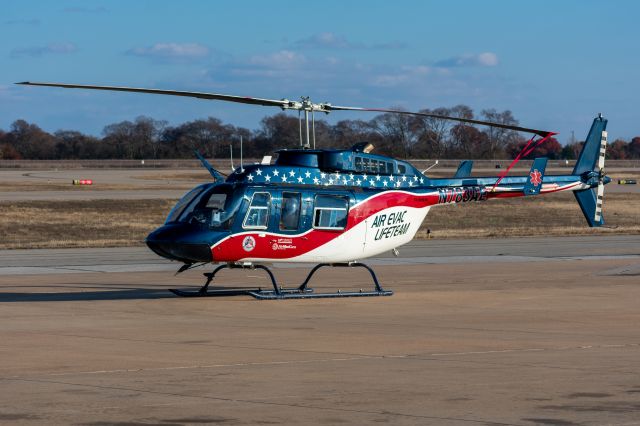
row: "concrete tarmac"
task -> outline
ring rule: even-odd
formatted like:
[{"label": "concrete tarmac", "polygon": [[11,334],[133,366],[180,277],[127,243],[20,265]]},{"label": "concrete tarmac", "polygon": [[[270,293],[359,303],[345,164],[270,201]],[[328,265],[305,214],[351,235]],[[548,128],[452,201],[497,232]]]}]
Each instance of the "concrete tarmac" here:
[{"label": "concrete tarmac", "polygon": [[[176,265],[162,261],[143,249],[111,249],[0,251],[0,424],[72,424],[93,425],[262,424],[525,425],[640,424],[640,237],[616,237],[536,238],[497,240],[418,241],[402,249],[400,258],[381,257],[371,260],[383,285],[395,291],[394,297],[260,302],[244,296],[225,298],[176,298],[166,291],[172,287],[192,287],[201,283],[201,269],[173,276]],[[336,269],[320,271],[313,283],[316,290],[369,288],[367,271]],[[226,271],[219,276],[225,284],[268,283],[260,271]],[[290,285],[301,281],[309,269],[298,265],[275,268],[277,278]]]}]

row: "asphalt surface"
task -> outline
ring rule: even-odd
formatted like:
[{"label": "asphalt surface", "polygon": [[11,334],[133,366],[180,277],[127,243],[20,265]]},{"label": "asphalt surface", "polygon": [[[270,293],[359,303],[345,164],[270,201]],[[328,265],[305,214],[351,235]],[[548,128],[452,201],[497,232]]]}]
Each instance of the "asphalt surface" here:
[{"label": "asphalt surface", "polygon": [[[259,302],[247,296],[223,298],[176,298],[166,291],[172,287],[192,287],[202,282],[201,270],[173,276],[175,266],[140,248],[111,249],[0,251],[0,424],[71,424],[94,425],[260,424],[527,425],[638,424],[640,417],[640,237],[617,237],[533,238],[498,240],[419,241],[400,249],[400,258],[382,257],[371,260],[383,285],[396,291],[391,297]],[[366,271],[342,269],[322,270],[313,283],[317,291],[370,287]],[[267,282],[259,271],[234,271],[221,274],[222,282],[229,285]],[[273,269],[283,283],[299,283],[309,268],[289,265]]]},{"label": "asphalt surface", "polygon": [[[495,262],[533,262],[567,260],[622,258],[640,256],[640,236],[588,236],[544,238],[540,237],[472,240],[459,239],[443,240],[415,240],[399,248],[398,258],[389,252],[365,261],[372,265],[462,263]],[[175,271],[183,264],[169,261],[158,256],[146,247],[125,247],[123,248],[98,248],[15,250],[0,250],[0,275],[50,274],[92,272],[116,272]],[[300,267],[300,264],[274,264],[275,269]],[[196,270],[209,270],[207,266]],[[301,267],[311,267],[310,263]]]}]

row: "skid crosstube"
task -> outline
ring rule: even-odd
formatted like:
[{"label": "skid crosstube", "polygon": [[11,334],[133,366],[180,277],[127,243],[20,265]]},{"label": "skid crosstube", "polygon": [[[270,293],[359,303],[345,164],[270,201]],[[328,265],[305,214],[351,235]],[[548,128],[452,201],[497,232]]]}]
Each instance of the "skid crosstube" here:
[{"label": "skid crosstube", "polygon": [[[364,297],[381,296],[391,296],[394,292],[385,290],[381,287],[373,270],[365,264],[356,262],[348,263],[324,263],[316,265],[310,272],[303,283],[298,288],[285,288],[279,287],[272,272],[265,265],[243,264],[226,264],[218,266],[213,272],[203,274],[207,279],[206,283],[197,291],[187,291],[176,289],[169,290],[176,295],[183,297],[221,297],[228,296],[249,295],[259,300],[307,299],[316,298]],[[369,271],[375,286],[375,290],[355,292],[351,291],[343,292],[339,290],[335,292],[315,293],[308,285],[313,275],[321,268],[326,266],[335,267],[363,267]],[[216,274],[221,270],[226,269],[261,269],[266,271],[270,278],[274,290],[264,290],[260,288],[236,288],[209,290],[209,286]]]}]

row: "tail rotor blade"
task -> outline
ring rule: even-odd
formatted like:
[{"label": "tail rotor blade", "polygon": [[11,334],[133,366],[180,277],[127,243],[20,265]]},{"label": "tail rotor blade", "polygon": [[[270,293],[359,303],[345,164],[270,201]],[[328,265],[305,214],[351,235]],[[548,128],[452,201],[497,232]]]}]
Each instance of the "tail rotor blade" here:
[{"label": "tail rotor blade", "polygon": [[600,149],[600,153],[598,162],[598,166],[600,170],[604,169],[607,140],[607,131],[602,131],[601,144]]},{"label": "tail rotor blade", "polygon": [[602,216],[603,201],[604,191],[604,180],[605,174],[604,170],[605,162],[606,151],[607,141],[607,131],[602,131],[600,151],[598,162],[599,173],[598,182],[596,204],[594,219],[595,222],[601,222]]},{"label": "tail rotor blade", "polygon": [[602,217],[603,198],[604,192],[604,184],[601,179],[600,181],[597,190],[596,208],[595,209],[594,221],[597,223],[601,221]]}]

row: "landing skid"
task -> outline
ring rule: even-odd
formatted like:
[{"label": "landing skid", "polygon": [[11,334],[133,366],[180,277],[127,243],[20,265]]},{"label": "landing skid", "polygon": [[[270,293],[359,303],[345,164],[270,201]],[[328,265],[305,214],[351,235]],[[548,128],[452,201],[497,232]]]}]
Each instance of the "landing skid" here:
[{"label": "landing skid", "polygon": [[[244,295],[249,295],[259,300],[290,299],[328,298],[353,297],[391,296],[393,291],[384,290],[380,285],[374,272],[368,265],[357,262],[349,263],[324,263],[316,265],[310,272],[304,282],[298,288],[285,288],[279,287],[273,274],[265,265],[243,264],[224,264],[219,266],[212,272],[203,274],[207,279],[206,283],[197,291],[187,291],[176,289],[169,290],[176,295],[183,297],[218,297]],[[371,275],[375,287],[374,291],[363,291],[355,292],[351,291],[345,292],[338,290],[337,292],[315,293],[313,289],[308,287],[309,282],[314,274],[321,268],[326,266],[335,267],[362,267],[368,270]],[[218,272],[223,269],[261,269],[267,272],[274,290],[264,290],[260,288],[234,288],[210,290],[209,286]]]}]

